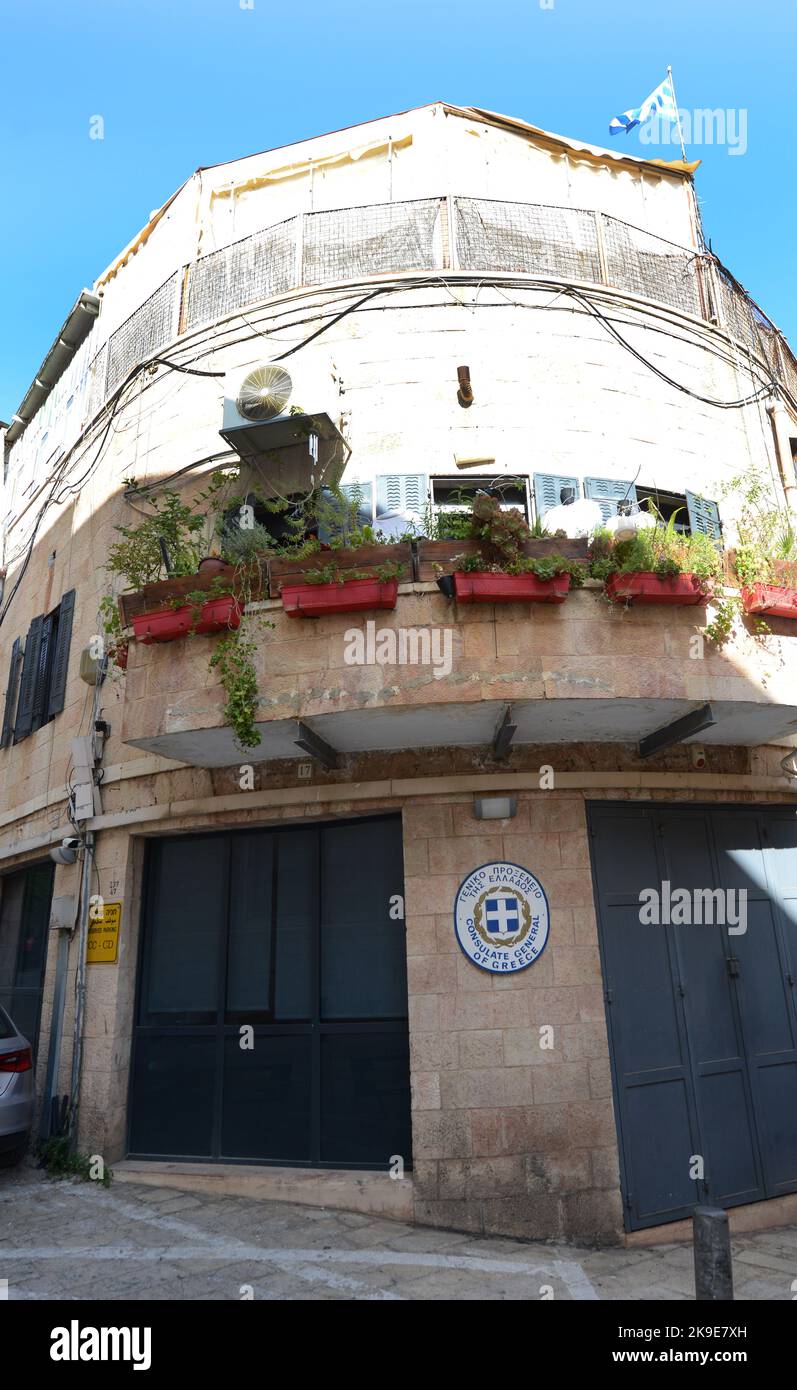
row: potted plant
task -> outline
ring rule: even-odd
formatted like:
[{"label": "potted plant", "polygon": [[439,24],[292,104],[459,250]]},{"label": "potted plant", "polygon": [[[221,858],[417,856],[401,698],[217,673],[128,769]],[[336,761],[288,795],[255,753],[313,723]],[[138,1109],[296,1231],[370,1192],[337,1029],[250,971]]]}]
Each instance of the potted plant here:
[{"label": "potted plant", "polygon": [[758,518],[758,525],[740,524],[740,543],[733,557],[733,566],[740,584],[742,605],[745,613],[763,617],[797,619],[797,531],[791,519],[783,513],[778,511]]},{"label": "potted plant", "polygon": [[715,584],[722,577],[722,557],[715,543],[704,533],[683,534],[676,529],[676,513],[665,524],[661,520],[654,528],[638,530],[632,539],[615,541],[606,529],[596,532],[591,549],[590,575],[604,581],[606,596],[612,603],[685,606],[704,604],[711,598]]},{"label": "potted plant", "polygon": [[398,584],[405,567],[394,562],[378,566],[370,573],[360,570],[341,571],[337,560],[332,560],[328,564],[304,571],[302,582],[298,584],[282,583],[281,594],[284,610],[291,617],[318,617],[336,613],[353,613],[377,609],[391,610],[396,608]]},{"label": "potted plant", "polygon": [[207,635],[237,628],[240,624],[242,613],[239,596],[232,592],[219,592],[208,598],[204,592],[196,591],[186,596],[188,601],[184,603],[175,602],[170,606],[133,616],[133,629],[137,641],[145,644],[174,641],[189,635]]},{"label": "potted plant", "polygon": [[337,489],[326,489],[324,496],[317,493],[307,499],[296,537],[281,545],[269,565],[271,594],[281,597],[285,612],[292,617],[318,617],[336,613],[349,613],[396,608],[398,581],[411,569],[411,553],[409,541],[393,542],[361,520],[362,503],[356,491],[347,497]]},{"label": "potted plant", "polygon": [[[106,567],[110,574],[123,577],[130,588],[138,592],[157,585],[159,602],[132,617],[135,639],[145,643],[176,640],[190,633],[213,633],[240,623],[240,612],[233,593],[216,584],[217,579],[232,577],[233,567],[221,556],[202,556],[204,539],[212,525],[210,520],[228,480],[222,473],[214,473],[207,488],[187,504],[172,488],[150,495],[132,481],[126,493],[146,496],[152,510],[137,526],[116,526],[121,538],[110,547]],[[212,581],[209,593],[195,592],[182,581],[197,574]]]},{"label": "potted plant", "polygon": [[528,602],[563,603],[571,587],[578,587],[584,580],[584,567],[577,561],[554,550],[541,556],[530,556],[525,553],[526,544],[534,537],[541,539],[543,534],[539,527],[532,531],[519,509],[503,509],[496,497],[482,493],[475,498],[470,516],[469,539],[476,541],[476,548],[456,557],[453,578],[454,597],[461,603],[503,603]]}]

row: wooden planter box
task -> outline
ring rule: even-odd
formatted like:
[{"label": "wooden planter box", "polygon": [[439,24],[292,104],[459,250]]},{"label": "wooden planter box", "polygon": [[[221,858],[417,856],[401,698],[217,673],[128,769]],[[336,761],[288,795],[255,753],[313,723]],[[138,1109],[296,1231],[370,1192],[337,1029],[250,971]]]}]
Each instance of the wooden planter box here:
[{"label": "wooden planter box", "polygon": [[516,575],[478,571],[469,573],[457,572],[453,575],[456,600],[460,603],[484,603],[501,604],[523,602],[563,603],[569,591],[570,577],[566,572],[547,579],[541,579],[531,573]]},{"label": "wooden planter box", "polygon": [[789,619],[797,619],[797,589],[787,587],[757,583],[748,588],[743,588],[741,592],[745,613]]},{"label": "wooden planter box", "polygon": [[[146,585],[139,591],[120,595],[118,603],[123,627],[132,627],[135,617],[161,610],[173,600],[182,598],[191,593],[209,591],[218,586],[218,576],[200,572],[193,575],[169,579]],[[254,599],[262,597],[267,590],[265,562],[261,562],[251,576],[251,594]]]},{"label": "wooden planter box", "polygon": [[349,580],[342,583],[324,584],[283,584],[281,593],[284,610],[291,617],[310,618],[342,613],[354,613],[378,609],[391,610],[396,608],[398,585],[398,580],[381,581],[375,578]]},{"label": "wooden planter box", "polygon": [[[452,540],[440,541],[418,540],[417,545],[417,567],[416,576],[419,581],[432,582],[442,574],[452,574],[457,572],[460,557],[464,555],[475,555],[481,552],[480,542],[473,540]],[[552,555],[561,555],[586,565],[588,558],[588,542],[586,538],[574,540],[553,537],[528,540],[523,547],[523,556],[533,558],[546,558]]]},{"label": "wooden planter box", "polygon": [[[412,552],[409,544],[398,543],[390,545],[375,545],[349,549],[326,550],[298,559],[279,557],[269,560],[269,593],[272,598],[280,597],[284,586],[302,585],[307,571],[316,571],[333,560],[344,578],[347,572],[375,570],[387,564],[397,564],[403,566],[402,581],[410,581],[413,577]],[[328,586],[312,585],[316,589]]]},{"label": "wooden planter box", "polygon": [[230,594],[203,603],[198,613],[195,605],[185,605],[175,609],[168,608],[133,616],[133,627],[137,641],[146,644],[175,641],[190,634],[205,635],[238,628],[241,621],[241,609],[237,599]]},{"label": "wooden planter box", "polygon": [[702,581],[692,574],[682,574],[671,576],[661,576],[651,572],[622,573],[611,574],[606,580],[605,591],[610,600],[617,603],[651,605],[671,605],[684,606],[704,604],[710,600],[711,592],[703,587]]}]

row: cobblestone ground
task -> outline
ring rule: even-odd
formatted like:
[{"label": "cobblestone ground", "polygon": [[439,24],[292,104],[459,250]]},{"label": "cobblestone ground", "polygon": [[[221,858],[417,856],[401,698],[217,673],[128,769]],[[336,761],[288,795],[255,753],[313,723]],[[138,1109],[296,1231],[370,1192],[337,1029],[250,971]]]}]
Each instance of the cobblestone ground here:
[{"label": "cobblestone ground", "polygon": [[[232,1197],[214,1198],[119,1182],[108,1190],[79,1181],[53,1182],[33,1168],[0,1173],[0,1296],[21,1300],[74,1299],[238,1300],[250,1293],[256,1299],[540,1300],[548,1287],[557,1300],[684,1300],[693,1298],[691,1245],[670,1245],[647,1250],[600,1250],[484,1238],[414,1227],[362,1215]],[[797,1280],[797,1228],[787,1227],[734,1240],[735,1293],[738,1300],[787,1300],[793,1298],[792,1280]]]}]

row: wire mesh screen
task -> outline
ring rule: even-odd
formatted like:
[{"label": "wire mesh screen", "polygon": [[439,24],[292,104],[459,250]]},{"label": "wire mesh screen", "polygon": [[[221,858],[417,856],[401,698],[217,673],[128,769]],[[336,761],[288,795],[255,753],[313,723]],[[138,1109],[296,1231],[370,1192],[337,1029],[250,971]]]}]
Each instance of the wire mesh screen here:
[{"label": "wire mesh screen", "polygon": [[756,341],[753,324],[750,301],[741,289],[730,276],[726,274],[722,267],[717,266],[722,323],[728,333],[739,341],[746,347],[754,348]]},{"label": "wire mesh screen", "polygon": [[660,302],[698,317],[702,316],[696,254],[614,218],[604,217],[604,232],[608,281],[610,285]]},{"label": "wire mesh screen", "polygon": [[108,344],[104,344],[94,357],[90,365],[88,378],[85,417],[87,421],[92,419],[95,414],[99,411],[105,399],[106,393],[106,379],[108,348]]},{"label": "wire mesh screen", "polygon": [[299,218],[293,217],[202,258],[191,267],[189,278],[185,327],[190,329],[199,323],[212,321],[238,309],[282,293],[294,286],[296,281],[296,249]]},{"label": "wire mesh screen", "polygon": [[456,203],[457,262],[462,269],[512,271],[590,281],[600,281],[600,264],[594,215],[585,211],[519,203],[457,198]]},{"label": "wire mesh screen", "polygon": [[797,361],[785,341],[781,338],[780,345],[780,357],[781,369],[778,375],[797,402]]},{"label": "wire mesh screen", "polygon": [[106,391],[111,394],[132,368],[155,352],[175,335],[176,301],[180,276],[177,271],[155,291],[109,338]]},{"label": "wire mesh screen", "polygon": [[308,285],[400,270],[433,269],[442,264],[440,235],[437,230],[443,198],[356,207],[310,214],[305,217],[302,282]]}]

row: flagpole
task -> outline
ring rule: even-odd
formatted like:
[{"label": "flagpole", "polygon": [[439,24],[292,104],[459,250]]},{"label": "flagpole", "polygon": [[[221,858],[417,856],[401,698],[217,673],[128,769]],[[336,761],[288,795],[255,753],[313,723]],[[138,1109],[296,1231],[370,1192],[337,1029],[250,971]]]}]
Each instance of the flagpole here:
[{"label": "flagpole", "polygon": [[672,67],[668,65],[667,72],[670,82],[676,114],[677,127],[682,151],[682,158],[684,163],[686,163],[686,153],[677,100],[675,91]]}]

